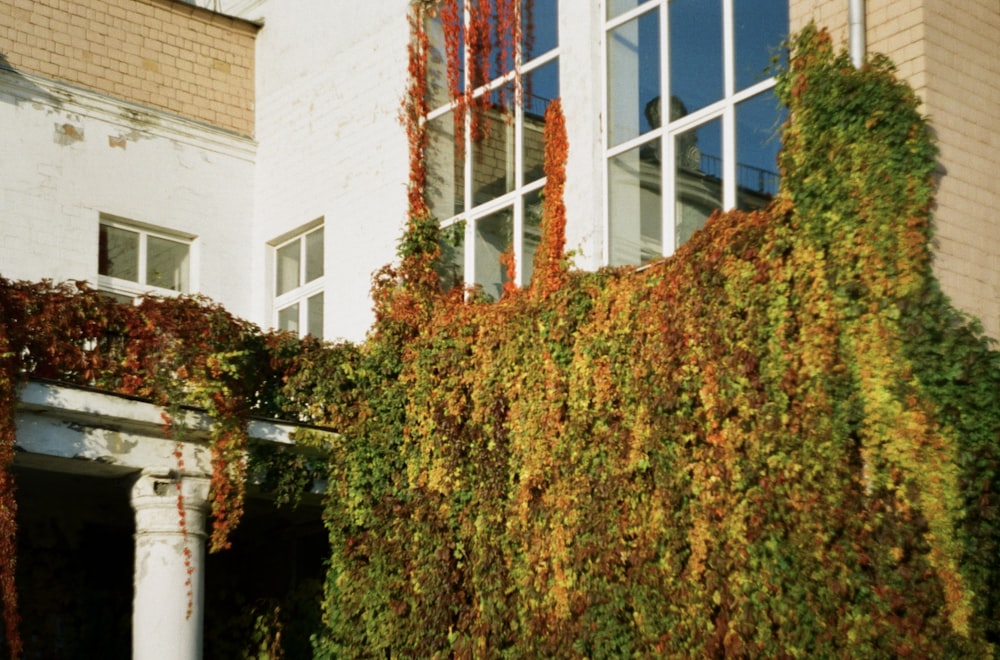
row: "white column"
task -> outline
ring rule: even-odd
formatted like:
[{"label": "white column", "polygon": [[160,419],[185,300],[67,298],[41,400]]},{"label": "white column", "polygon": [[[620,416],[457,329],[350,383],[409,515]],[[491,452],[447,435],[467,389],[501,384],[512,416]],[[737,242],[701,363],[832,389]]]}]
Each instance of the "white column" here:
[{"label": "white column", "polygon": [[132,487],[131,500],[136,519],[132,635],[133,660],[197,660],[202,658],[204,581],[205,523],[208,506],[209,479],[205,477],[168,475],[160,471],[144,471]]}]

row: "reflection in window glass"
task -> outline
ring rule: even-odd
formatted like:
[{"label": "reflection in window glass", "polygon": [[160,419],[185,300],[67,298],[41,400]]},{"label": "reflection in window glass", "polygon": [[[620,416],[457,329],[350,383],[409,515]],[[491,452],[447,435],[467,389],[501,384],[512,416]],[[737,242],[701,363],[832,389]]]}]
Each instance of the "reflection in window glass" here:
[{"label": "reflection in window glass", "polygon": [[295,303],[278,311],[278,329],[291,332],[298,333],[299,329],[299,304]]},{"label": "reflection in window glass", "polygon": [[513,190],[515,185],[514,138],[514,125],[508,121],[504,112],[513,112],[513,90],[506,87],[503,91],[497,90],[492,93],[490,106],[478,120],[484,132],[482,139],[472,141],[472,158],[473,201],[474,205],[482,204],[496,198]]},{"label": "reflection in window glass", "polygon": [[322,292],[312,296],[307,299],[307,333],[319,338],[323,338],[324,296]]},{"label": "reflection in window glass", "polygon": [[660,63],[659,12],[655,9],[612,30],[608,38],[608,63],[609,145],[613,146],[631,139],[656,127],[646,112],[647,106],[660,96]]},{"label": "reflection in window glass", "polygon": [[521,272],[521,281],[523,286],[529,286],[533,272],[534,257],[540,243],[542,210],[542,193],[540,189],[527,194],[524,199],[523,230],[522,244],[523,256],[519,265]]},{"label": "reflection in window glass", "polygon": [[736,87],[737,91],[768,78],[771,58],[781,53],[781,45],[787,35],[788,17],[788,0],[734,0],[734,27]]},{"label": "reflection in window glass", "polygon": [[441,280],[441,287],[445,291],[464,286],[464,267],[465,221],[460,221],[446,227],[442,228],[439,241],[440,255],[436,265],[436,269]]},{"label": "reflection in window glass", "polygon": [[101,224],[99,228],[99,274],[118,278],[138,283],[139,273],[139,233],[107,225]]},{"label": "reflection in window glass", "polygon": [[324,271],[324,230],[321,228],[307,235],[305,239],[306,243],[305,247],[306,253],[306,265],[305,282],[310,282],[322,276]]},{"label": "reflection in window glass", "polygon": [[557,97],[559,93],[558,62],[553,61],[525,75],[523,79],[523,105],[524,119],[522,140],[524,153],[523,152],[524,185],[544,177],[544,144],[543,137],[545,112],[550,101]]},{"label": "reflection in window glass", "polygon": [[501,255],[511,247],[513,232],[512,209],[508,207],[485,217],[478,219],[475,226],[475,284],[481,287],[484,294],[494,300],[498,300],[502,293],[503,283],[507,281],[506,268],[501,262]]},{"label": "reflection in window glass", "polygon": [[777,168],[777,156],[780,146],[779,129],[787,111],[780,103],[771,90],[755,96],[736,106],[737,207],[744,210],[764,207],[777,192],[779,180]]},{"label": "reflection in window glass", "polygon": [[428,122],[427,172],[426,195],[428,205],[432,214],[439,219],[445,219],[462,212],[464,208],[464,161],[458,149],[455,134],[454,113],[450,111]]},{"label": "reflection in window glass", "polygon": [[668,3],[670,79],[671,96],[680,100],[688,112],[693,112],[722,98],[723,92],[723,25],[721,0],[672,0]]},{"label": "reflection in window glass", "polygon": [[300,285],[300,241],[296,240],[276,250],[276,295],[281,295],[290,291]]},{"label": "reflection in window glass", "polygon": [[686,242],[696,230],[701,228],[712,212],[722,206],[721,120],[717,119],[675,136],[675,245],[678,247]]},{"label": "reflection in window glass", "polygon": [[[482,38],[491,40],[492,50],[488,61],[473,64],[469,74],[473,90],[512,71],[514,67],[514,56],[513,49],[508,46],[504,48],[504,40],[510,36],[500,32],[506,28],[499,28],[497,20],[501,0],[472,0],[471,5],[482,7],[489,17],[488,34]],[[483,56],[476,49],[470,48],[470,59],[474,60]],[[484,64],[488,67],[488,74],[486,79],[482,79],[481,71]],[[469,43],[473,44],[476,40],[473,30],[469,30]],[[459,3],[460,8],[464,3]],[[506,31],[512,31],[512,27]]]},{"label": "reflection in window glass", "polygon": [[558,0],[535,0],[522,3],[521,17],[522,23],[522,62],[526,63],[535,57],[554,49],[558,44],[558,15],[557,10]]},{"label": "reflection in window glass", "polygon": [[656,139],[648,144],[628,151],[609,160],[609,204],[610,222],[609,253],[611,265],[635,264],[650,260],[662,254],[662,197],[661,178],[662,168],[659,156],[660,139]]},{"label": "reflection in window glass", "polygon": [[[436,107],[449,103],[450,95],[447,70],[447,55],[443,25],[438,12],[434,12],[432,16],[426,20],[426,28],[429,44],[429,48],[427,64],[427,100],[430,107]],[[465,75],[460,75],[459,80],[463,81]],[[462,66],[464,70],[464,61],[461,61]]]},{"label": "reflection in window glass", "polygon": [[[502,1],[498,0],[472,0],[460,4],[466,21],[473,20],[462,28],[467,84],[479,93],[465,109],[463,120],[457,128],[449,99],[441,91],[447,75],[441,19],[436,17],[430,27],[430,105],[433,118],[428,121],[427,174],[424,197],[432,214],[444,225],[440,259],[436,267],[443,287],[479,285],[486,296],[499,299],[506,272],[499,259],[507,249],[515,249],[519,284],[525,283],[525,268],[533,258],[534,244],[530,237],[513,235],[515,225],[530,233],[532,224],[524,198],[534,194],[525,187],[537,188],[544,180],[544,115],[550,101],[559,97],[559,0]],[[497,19],[507,7],[516,7],[520,39],[512,50],[497,29]],[[490,48],[472,48],[474,37],[478,47],[487,34],[473,34],[479,9],[488,11]],[[490,61],[470,61],[486,50]],[[508,75],[516,64],[519,75]]]},{"label": "reflection in window glass", "polygon": [[608,5],[607,18],[611,19],[631,9],[640,5],[645,0],[608,0]]},{"label": "reflection in window glass", "polygon": [[187,277],[189,248],[187,244],[150,235],[147,240],[146,271],[146,284],[185,293],[188,289]]}]

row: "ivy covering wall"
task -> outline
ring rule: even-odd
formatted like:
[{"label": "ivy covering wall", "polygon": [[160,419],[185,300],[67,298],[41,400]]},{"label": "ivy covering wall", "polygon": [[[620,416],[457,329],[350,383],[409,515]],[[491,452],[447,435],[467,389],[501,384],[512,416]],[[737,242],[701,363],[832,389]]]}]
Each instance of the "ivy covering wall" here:
[{"label": "ivy covering wall", "polygon": [[[1000,637],[998,462],[1000,455],[1000,360],[971,320],[952,310],[933,278],[929,251],[936,153],[913,93],[878,56],[856,71],[823,33],[809,27],[793,42],[790,69],[779,76],[778,93],[791,112],[783,132],[782,191],[765,212],[717,214],[677,255],[644,268],[583,273],[566,270],[558,225],[564,221],[559,171],[548,176],[543,244],[531,287],[492,304],[434,291],[424,280],[437,253],[431,223],[414,222],[400,247],[404,265],[377,282],[379,321],[370,341],[340,371],[333,391],[320,392],[327,420],[350,429],[332,456],[327,520],[332,546],[320,656],[584,657],[990,657]],[[565,138],[557,128],[547,134],[549,168],[565,161]],[[410,122],[411,141],[419,163],[422,125]],[[421,74],[419,29],[410,73]],[[328,364],[306,379],[322,384]],[[411,209],[418,220],[427,214],[418,200]]]},{"label": "ivy covering wall", "polygon": [[215,414],[215,547],[222,548],[238,520],[244,480],[245,421],[251,413],[327,424],[342,433],[330,450],[326,520],[332,546],[316,656],[711,657],[990,657],[1000,638],[1000,362],[976,326],[949,306],[931,274],[930,241],[935,150],[913,93],[880,57],[856,71],[823,33],[809,27],[793,41],[789,70],[779,76],[778,93],[790,110],[780,162],[783,188],[766,212],[718,214],[675,255],[642,269],[570,270],[563,249],[566,137],[557,101],[547,116],[545,208],[532,285],[490,304],[436,284],[437,228],[422,199],[423,91],[427,47],[416,2],[406,123],[411,139],[411,215],[397,267],[387,267],[375,278],[376,323],[366,343],[330,345],[261,331],[204,301],[186,298],[121,306],[82,286],[0,282],[0,571],[8,651],[20,650],[14,583],[16,493],[8,472],[16,442],[13,419],[18,382],[37,376],[143,396],[168,407],[193,402]]}]

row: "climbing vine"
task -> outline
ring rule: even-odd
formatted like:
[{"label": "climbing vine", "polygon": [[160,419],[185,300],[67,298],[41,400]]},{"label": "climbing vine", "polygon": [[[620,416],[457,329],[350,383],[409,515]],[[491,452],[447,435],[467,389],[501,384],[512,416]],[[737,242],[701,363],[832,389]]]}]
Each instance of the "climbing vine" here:
[{"label": "climbing vine", "polygon": [[676,255],[643,268],[583,273],[566,270],[560,227],[565,135],[548,134],[544,228],[531,291],[509,290],[497,304],[430,291],[406,332],[376,332],[347,365],[353,383],[330,393],[329,409],[354,420],[331,462],[328,520],[332,550],[319,655],[479,656],[852,657],[988,657],[997,644],[1000,422],[1000,358],[974,325],[953,311],[932,277],[929,248],[935,150],[911,90],[896,80],[891,64],[878,56],[856,71],[823,33],[809,27],[791,43],[791,67],[779,76],[777,93],[790,110],[780,162],[783,189],[765,211],[718,213]]},{"label": "climbing vine", "polygon": [[[789,109],[780,162],[783,186],[773,204],[763,211],[718,213],[674,255],[642,269],[570,270],[564,246],[566,134],[558,101],[547,110],[543,233],[529,290],[509,289],[497,304],[442,290],[436,275],[439,231],[425,201],[427,11],[458,12],[459,2],[413,3],[409,90],[401,113],[410,142],[409,222],[399,247],[399,264],[379,272],[373,286],[377,323],[365,343],[331,345],[262,331],[204,300],[184,298],[119,305],[83,285],[0,281],[0,575],[8,651],[18,655],[14,486],[10,477],[17,387],[26,378],[49,378],[143,397],[166,407],[195,404],[213,414],[213,549],[223,548],[241,515],[247,460],[246,421],[251,414],[291,418],[337,429],[328,449],[326,519],[331,550],[316,656],[845,657],[991,657],[1000,637],[1000,358],[975,324],[952,309],[932,276],[929,250],[935,150],[911,89],[897,81],[890,62],[875,56],[859,71],[812,26],[792,41],[789,68],[778,77],[777,92]],[[276,485],[312,480],[317,463],[284,457],[265,460]],[[281,635],[278,604],[257,618],[260,648],[273,650]]]},{"label": "climbing vine", "polygon": [[[235,318],[219,306],[199,297],[145,298],[137,305],[117,303],[82,283],[15,282],[0,278],[0,515],[0,579],[8,655],[19,657],[23,648],[18,631],[17,593],[14,584],[17,557],[16,498],[10,469],[16,445],[14,417],[19,385],[29,378],[42,378],[143,398],[164,406],[165,431],[170,435],[184,434],[176,421],[184,404],[203,408],[216,419],[210,434],[212,528],[209,548],[216,552],[229,546],[230,535],[242,516],[247,458],[247,421],[250,414],[298,419],[301,415],[288,403],[296,398],[281,389],[300,356],[316,350],[316,340],[302,340],[283,334],[265,333],[246,321]],[[186,529],[183,500],[178,492],[179,523]],[[188,548],[184,556],[191,577]],[[179,455],[178,472],[185,470]]]}]

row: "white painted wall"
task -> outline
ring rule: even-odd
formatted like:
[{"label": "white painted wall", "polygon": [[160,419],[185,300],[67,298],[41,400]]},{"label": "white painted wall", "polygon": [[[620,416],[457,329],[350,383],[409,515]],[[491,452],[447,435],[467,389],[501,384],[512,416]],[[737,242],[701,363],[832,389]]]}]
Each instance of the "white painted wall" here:
[{"label": "white painted wall", "polygon": [[[259,145],[255,192],[255,244],[262,245],[322,215],[325,219],[325,327],[327,338],[362,340],[373,319],[369,294],[372,273],[395,258],[395,247],[406,219],[407,146],[405,132],[397,117],[406,86],[406,60],[408,0],[384,0],[368,3],[342,3],[325,0],[301,0],[292,7],[284,0],[267,0],[254,7],[254,13],[264,16],[265,24],[257,39],[257,138]],[[273,267],[267,249],[254,251],[255,286],[265,294],[257,297],[254,317],[270,326]]]},{"label": "white painted wall", "polygon": [[250,317],[253,293],[248,285],[251,246],[248,228],[252,218],[253,142],[192,122],[48,80],[0,70],[0,192],[0,275],[12,279],[88,280],[96,286],[98,263],[98,225],[101,212],[196,236],[192,252],[192,288],[220,302],[237,315]]},{"label": "white painted wall", "polygon": [[[406,220],[407,144],[398,113],[406,87],[409,0],[381,0],[376,3],[340,3],[316,0],[298,2],[293,10],[282,0],[262,0],[246,8],[237,1],[230,8],[250,18],[264,17],[264,26],[257,39],[257,137],[259,144],[255,191],[256,243],[264,244],[322,215],[326,218],[326,326],[328,338],[362,339],[372,320],[369,289],[372,272],[395,259],[395,247]],[[561,81],[570,147],[566,198],[568,209],[567,248],[576,251],[575,264],[584,268],[597,268],[601,264],[603,239],[602,149],[600,138],[601,48],[604,16],[598,4],[563,0],[560,10]],[[266,251],[255,254],[255,284],[270,292],[273,273]],[[255,316],[270,319],[270,295],[262,295]]]},{"label": "white painted wall", "polygon": [[604,216],[603,149],[601,127],[603,100],[604,3],[573,0],[559,0],[560,89],[569,147],[564,198],[567,210],[566,249],[574,252],[573,263],[577,268],[595,270],[603,264]]},{"label": "white painted wall", "polygon": [[[268,243],[322,216],[325,220],[325,324],[327,339],[362,340],[373,319],[369,291],[373,272],[396,259],[396,245],[406,223],[407,143],[399,113],[406,86],[409,0],[348,4],[326,0],[206,0],[207,6],[264,22],[256,42],[256,143],[182,119],[144,109],[153,125],[126,119],[127,110],[143,110],[91,93],[8,72],[0,74],[0,126],[18,128],[0,132],[0,275],[8,278],[96,279],[98,221],[101,212],[197,235],[194,286],[232,311],[267,328],[273,324],[273,255]],[[561,85],[570,147],[566,199],[568,211],[567,244],[580,268],[601,266],[604,216],[601,131],[602,9],[597,4],[562,0],[560,9]],[[80,129],[82,140],[66,140],[55,132],[64,123]],[[125,149],[109,145],[109,138],[126,137]]]}]

